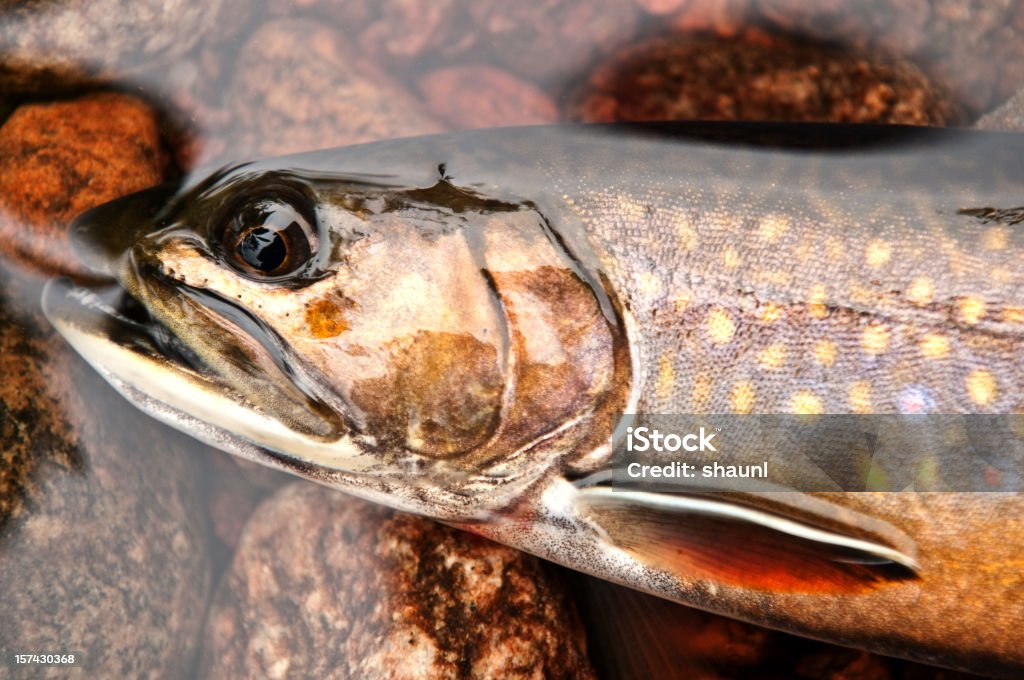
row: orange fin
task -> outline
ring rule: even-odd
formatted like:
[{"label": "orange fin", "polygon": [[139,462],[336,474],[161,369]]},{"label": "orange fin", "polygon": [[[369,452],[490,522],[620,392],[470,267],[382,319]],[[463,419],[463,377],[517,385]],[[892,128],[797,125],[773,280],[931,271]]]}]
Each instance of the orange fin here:
[{"label": "orange fin", "polygon": [[719,584],[772,592],[853,593],[916,578],[918,566],[913,557],[882,542],[810,523],[807,518],[792,519],[778,513],[777,505],[772,513],[728,500],[705,496],[610,490],[606,487],[581,488],[578,510],[603,532],[609,542],[647,564],[686,579],[703,579]]}]

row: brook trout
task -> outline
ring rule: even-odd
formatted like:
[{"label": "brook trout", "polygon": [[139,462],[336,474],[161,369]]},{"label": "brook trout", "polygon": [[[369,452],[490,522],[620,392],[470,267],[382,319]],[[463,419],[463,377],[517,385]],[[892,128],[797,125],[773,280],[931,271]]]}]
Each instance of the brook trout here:
[{"label": "brook trout", "polygon": [[[1019,458],[999,459],[984,469],[997,492],[924,492],[914,483],[886,493],[826,486],[785,491],[612,489],[607,470],[622,445],[623,414],[1015,414],[1024,409],[1024,137],[1006,134],[901,128],[697,124],[664,126],[563,126],[483,131],[393,141],[250,163],[124,198],[83,215],[71,229],[79,254],[97,274],[116,279],[123,293],[108,295],[55,280],[43,301],[51,322],[106,379],[143,410],[216,447],[371,500],[461,526],[556,562],[679,602],[796,633],[949,666],[1009,675],[1024,673],[1024,513]],[[853,452],[825,442],[811,452],[822,460],[845,461]],[[786,451],[768,451],[772,465],[786,464]]]}]

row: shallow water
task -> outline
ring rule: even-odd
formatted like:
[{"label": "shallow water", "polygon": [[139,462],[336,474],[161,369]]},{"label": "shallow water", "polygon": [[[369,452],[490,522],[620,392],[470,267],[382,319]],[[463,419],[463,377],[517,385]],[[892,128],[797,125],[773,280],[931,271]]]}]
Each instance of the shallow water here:
[{"label": "shallow water", "polygon": [[[201,166],[211,168],[268,155],[457,129],[664,113],[728,119],[761,114],[788,118],[971,123],[1024,84],[1024,2],[979,7],[966,2],[868,3],[844,11],[785,1],[611,0],[590,3],[549,0],[510,10],[495,2],[239,2],[96,0],[90,3],[0,3],[0,121],[22,103],[74,100],[87,92],[113,90],[142,98],[153,110],[167,159],[154,164],[166,180]],[[291,481],[280,474],[249,466],[148,420],[110,389],[56,336],[38,311],[40,289],[49,273],[77,273],[66,254],[42,263],[32,253],[62,253],[66,205],[51,198],[22,209],[1,195],[0,360],[4,368],[0,421],[4,444],[0,482],[0,653],[0,677],[63,677],[72,673],[58,665],[16,667],[9,659],[12,652],[77,653],[79,670],[93,676],[185,677],[249,672],[324,675],[323,648],[334,645],[344,616],[368,617],[366,603],[344,615],[323,605],[382,588],[382,582],[353,577],[333,591],[321,575],[359,568],[341,560],[325,566],[317,549],[300,555],[276,533],[245,526],[255,509]],[[730,677],[824,677],[838,666],[854,677],[939,677],[937,671],[905,662],[861,655],[621,593],[539,566],[557,612],[561,578],[573,580],[598,677]],[[2,191],[42,187],[41,175],[18,172],[62,142],[61,129],[19,157],[3,145]],[[699,69],[673,60],[701,55],[788,55],[767,75],[732,57]],[[77,164],[88,148],[54,160],[79,182],[66,185],[65,194],[86,192],[90,173],[120,167],[106,156],[83,172]],[[848,66],[836,54],[902,55],[914,71]],[[291,607],[318,614],[321,626],[306,623],[299,640],[259,619],[288,623]],[[663,50],[615,61],[629,47],[666,34],[672,44],[698,44],[700,49]],[[371,536],[383,519],[369,511],[345,510],[348,521],[368,523],[350,531]],[[306,495],[291,519],[301,528],[317,517],[316,497]],[[654,630],[669,619],[674,639],[623,632],[622,621]],[[776,113],[749,93],[766,90],[790,103]],[[559,632],[568,648],[579,643],[568,613]],[[827,60],[829,87],[816,86],[815,59]],[[733,74],[751,86],[723,93],[716,88]],[[466,675],[470,666],[457,658],[444,672]],[[920,84],[935,81],[940,95],[923,96]],[[848,76],[873,72],[885,87]],[[658,89],[674,93],[669,104],[650,97]],[[621,103],[645,91],[644,107]],[[258,593],[259,605],[245,601],[246,586]],[[278,522],[271,502],[259,517]],[[282,569],[260,568],[259,560],[272,560]],[[629,65],[648,57],[647,70]]]}]

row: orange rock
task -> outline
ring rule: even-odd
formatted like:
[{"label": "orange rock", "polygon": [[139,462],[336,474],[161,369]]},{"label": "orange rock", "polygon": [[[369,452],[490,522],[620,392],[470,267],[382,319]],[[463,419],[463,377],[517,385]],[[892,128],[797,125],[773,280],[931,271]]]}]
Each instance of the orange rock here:
[{"label": "orange rock", "polygon": [[161,183],[168,163],[161,147],[157,121],[151,109],[141,101],[127,95],[101,93],[66,102],[25,105],[17,109],[0,129],[0,253],[48,273],[87,275],[87,270],[78,263],[71,252],[66,236],[68,224],[78,213],[113,199]]},{"label": "orange rock", "polygon": [[477,128],[551,123],[558,119],[557,107],[551,99],[532,84],[505,71],[489,66],[465,66],[440,69],[429,74],[421,81],[420,88],[432,112],[458,128]]}]

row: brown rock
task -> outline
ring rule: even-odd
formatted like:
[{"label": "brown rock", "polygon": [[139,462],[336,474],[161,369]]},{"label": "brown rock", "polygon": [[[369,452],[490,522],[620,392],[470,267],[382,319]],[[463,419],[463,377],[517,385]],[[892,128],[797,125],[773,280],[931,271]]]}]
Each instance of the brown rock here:
[{"label": "brown rock", "polygon": [[226,139],[234,157],[247,157],[281,154],[352,144],[385,138],[439,132],[442,126],[423,112],[423,105],[368,61],[350,49],[342,34],[314,22],[298,20],[273,22],[256,31],[242,49],[226,102],[229,124],[221,133]]},{"label": "brown rock", "polygon": [[220,588],[209,615],[201,667],[203,677],[434,678],[591,678],[581,630],[567,597],[538,559],[420,518],[392,512],[304,482],[285,487],[256,511],[246,528],[232,566]]},{"label": "brown rock", "polygon": [[[76,86],[93,77],[120,77],[170,62],[186,53],[211,31],[222,31],[222,0],[195,2],[188,0],[98,0],[63,2],[0,0],[0,92],[35,92]],[[229,17],[232,24],[243,21],[244,4],[237,3]]]},{"label": "brown rock", "polygon": [[694,119],[803,121],[922,124],[942,125],[960,120],[957,110],[913,65],[880,57],[851,53],[752,32],[735,39],[701,36],[661,38],[626,51],[618,59],[595,72],[588,83],[572,98],[570,117],[584,121],[679,120]]},{"label": "brown rock", "polygon": [[639,18],[637,8],[631,3],[618,0],[595,0],[591,2],[579,2],[572,0],[539,0],[534,2],[510,3],[497,0],[482,0],[468,3],[468,10],[473,22],[472,30],[489,59],[541,85],[563,85],[565,81],[587,71],[615,48],[629,41],[635,35]]},{"label": "brown rock", "polygon": [[472,38],[465,35],[464,23],[461,19],[465,9],[465,3],[458,0],[433,0],[429,2],[410,0],[386,0],[373,3],[375,12],[368,19],[360,37],[360,46],[384,63],[408,63],[413,59],[424,57],[452,56],[465,50],[472,43]]},{"label": "brown rock", "polygon": [[[5,299],[0,314],[0,454],[0,593],[3,604],[0,649],[80,653],[77,671],[83,677],[186,677],[196,646],[211,580],[209,541],[190,441],[143,417],[114,392],[34,313],[12,311]],[[19,671],[5,664],[2,677],[68,678],[68,669],[57,666],[25,666]],[[38,284],[16,292],[7,273],[0,271],[4,298],[38,299]]]},{"label": "brown rock", "polygon": [[436,66],[442,61],[461,55],[476,45],[476,37],[470,29],[467,14],[468,0],[435,0],[431,2],[412,0],[347,0],[343,3],[331,0],[271,0],[270,9],[272,15],[295,18],[297,8],[304,17],[315,17],[345,36],[347,41],[358,46],[359,51],[379,65],[420,73]]},{"label": "brown rock", "polygon": [[539,124],[555,122],[558,118],[557,108],[553,101],[533,85],[507,72],[488,66],[446,67],[428,74],[420,83],[420,88],[432,113],[448,122],[456,129]]},{"label": "brown rock", "polygon": [[158,184],[164,177],[166,162],[161,146],[155,117],[147,106],[134,97],[104,92],[61,103],[24,105],[15,111],[0,129],[0,252],[43,271],[83,276],[87,272],[72,255],[66,236],[68,223],[82,211],[126,194]]},{"label": "brown rock", "polygon": [[951,91],[956,100],[966,105],[972,115],[980,114],[1008,97],[1024,83],[1024,3],[1013,1],[989,2],[974,0],[881,0],[868,3],[841,3],[834,0],[757,0],[757,7],[775,26],[813,38],[841,44],[883,49],[913,60],[931,77]]}]

